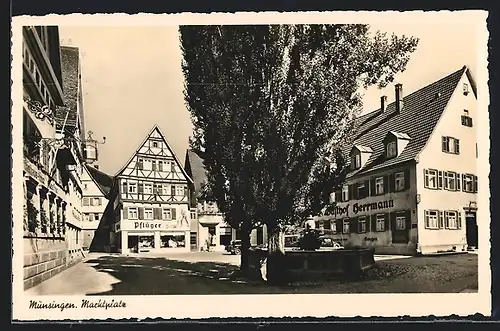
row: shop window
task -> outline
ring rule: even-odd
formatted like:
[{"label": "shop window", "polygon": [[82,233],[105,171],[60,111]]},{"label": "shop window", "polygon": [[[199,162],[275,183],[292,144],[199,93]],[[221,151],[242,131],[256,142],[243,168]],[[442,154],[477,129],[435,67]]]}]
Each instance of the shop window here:
[{"label": "shop window", "polygon": [[375,180],[375,193],[376,195],[380,195],[384,194],[384,178],[382,177],[377,177]]},{"label": "shop window", "polygon": [[445,227],[448,229],[457,229],[461,228],[459,226],[458,216],[459,218],[457,211],[445,211]]},{"label": "shop window", "polygon": [[385,231],[385,215],[383,214],[377,214],[376,217],[376,231],[381,232]]},{"label": "shop window", "polygon": [[360,216],[358,220],[358,233],[365,233],[367,231],[366,228],[366,217],[364,216]]},{"label": "shop window", "polygon": [[387,143],[386,148],[386,157],[389,158],[393,158],[397,156],[397,142],[395,141],[391,141]]},{"label": "shop window", "polygon": [[140,236],[139,239],[139,249],[144,250],[146,250],[154,248],[154,236]]},{"label": "shop window", "polygon": [[343,234],[347,234],[350,233],[350,222],[349,218],[347,218],[343,220],[343,227],[342,232]]},{"label": "shop window", "polygon": [[138,219],[138,209],[134,207],[130,207],[129,209],[128,207],[128,219]]},{"label": "shop window", "polygon": [[425,169],[424,172],[424,187],[432,189],[437,189],[438,187],[438,182],[437,180],[438,174],[437,170],[431,169]]},{"label": "shop window", "polygon": [[349,200],[349,189],[348,185],[344,185],[342,188],[342,201],[345,202]]},{"label": "shop window", "polygon": [[459,139],[453,137],[443,136],[442,139],[442,151],[446,153],[457,154],[459,154]]},{"label": "shop window", "polygon": [[425,213],[425,228],[430,229],[438,229],[439,227],[439,211],[435,210],[427,210],[423,213]]},{"label": "shop window", "polygon": [[164,235],[160,236],[161,246],[163,248],[178,248],[185,247],[186,244],[185,239],[185,235],[181,234],[177,235]]},{"label": "shop window", "polygon": [[397,172],[395,175],[395,191],[397,192],[406,190],[405,189],[405,176],[404,172]]}]

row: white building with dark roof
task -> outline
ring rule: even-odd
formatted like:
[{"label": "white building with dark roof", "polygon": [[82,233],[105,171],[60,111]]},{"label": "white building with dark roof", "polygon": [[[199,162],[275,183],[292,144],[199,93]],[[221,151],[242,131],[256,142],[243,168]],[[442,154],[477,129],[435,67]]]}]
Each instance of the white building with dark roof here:
[{"label": "white building with dark roof", "polygon": [[478,174],[476,165],[478,149],[476,138],[475,120],[477,112],[477,95],[476,86],[469,69],[465,67],[433,83],[407,95],[403,95],[403,85],[395,84],[395,102],[387,104],[387,96],[381,97],[381,108],[356,119],[356,126],[349,146],[345,147],[345,157],[350,159],[350,167],[345,184],[332,195],[333,208],[329,215],[315,217],[317,226],[345,245],[352,246],[374,247],[377,253],[406,254],[464,251],[471,247],[478,247],[476,211],[477,207]]}]

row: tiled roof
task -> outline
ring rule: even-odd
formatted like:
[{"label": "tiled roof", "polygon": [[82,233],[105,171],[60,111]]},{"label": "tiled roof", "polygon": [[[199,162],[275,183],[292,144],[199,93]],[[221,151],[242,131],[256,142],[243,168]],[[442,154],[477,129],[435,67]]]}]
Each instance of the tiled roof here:
[{"label": "tiled roof", "polygon": [[85,165],[94,181],[98,186],[105,196],[107,198],[109,198],[109,196],[111,189],[113,185],[113,177],[87,164]]},{"label": "tiled roof", "polygon": [[[349,173],[348,177],[383,168],[389,166],[413,160],[425,145],[453,93],[463,74],[467,73],[476,94],[475,85],[466,66],[459,70],[406,96],[403,96],[403,109],[397,114],[395,102],[388,104],[385,111],[377,110],[356,118],[356,127],[349,146],[344,147],[344,155],[347,159],[353,144],[371,148],[373,152],[366,164],[360,169]],[[384,148],[383,139],[390,132],[405,139],[411,138],[404,150],[396,158],[388,159],[384,158]]]},{"label": "tiled roof", "polygon": [[195,193],[199,195],[202,185],[207,181],[206,170],[203,163],[203,160],[198,154],[191,150],[187,150],[186,158],[186,162],[185,166],[186,170],[193,180],[194,184]]},{"label": "tiled roof", "polygon": [[354,147],[355,147],[361,152],[368,152],[370,153],[374,151],[369,147],[360,145],[354,145]]},{"label": "tiled roof", "polygon": [[57,125],[57,129],[61,129],[65,120],[67,111],[69,111],[68,118],[67,117],[65,128],[70,129],[75,127],[77,122],[78,87],[79,77],[79,49],[76,47],[61,46],[61,60],[62,82],[62,87],[66,108],[62,108],[56,109],[55,116]]}]

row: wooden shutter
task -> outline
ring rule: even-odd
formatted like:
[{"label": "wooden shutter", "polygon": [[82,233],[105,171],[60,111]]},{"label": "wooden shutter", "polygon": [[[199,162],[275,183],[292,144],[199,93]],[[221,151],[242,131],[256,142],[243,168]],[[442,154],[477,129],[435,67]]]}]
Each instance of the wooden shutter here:
[{"label": "wooden shutter", "polygon": [[424,187],[427,188],[429,187],[429,185],[428,170],[426,169],[422,170],[424,171]]},{"label": "wooden shutter", "polygon": [[389,215],[390,214],[386,213],[384,215],[384,230],[386,231],[390,230],[390,224]]},{"label": "wooden shutter", "polygon": [[460,154],[459,141],[459,139],[454,139],[454,149],[456,154]]},{"label": "wooden shutter", "polygon": [[364,190],[363,197],[367,197],[369,196],[369,192],[370,182],[369,180],[365,180],[364,183],[365,187]]},{"label": "wooden shutter", "polygon": [[122,185],[123,193],[128,193],[128,187],[127,182],[123,182]]},{"label": "wooden shutter", "polygon": [[172,220],[176,220],[176,208],[172,208],[171,210]]},{"label": "wooden shutter", "polygon": [[444,213],[443,211],[439,211],[438,214],[438,226],[440,229],[444,228]]},{"label": "wooden shutter", "polygon": [[461,190],[460,186],[461,180],[461,175],[460,173],[456,173],[456,177],[455,188],[456,191],[460,191]]},{"label": "wooden shutter", "polygon": [[424,226],[425,228],[429,228],[429,212],[430,211],[426,210],[424,212]]},{"label": "wooden shutter", "polygon": [[375,196],[376,195],[375,186],[375,178],[371,178],[373,179],[370,179],[370,194],[371,196]]},{"label": "wooden shutter", "polygon": [[[405,169],[404,172],[404,189],[406,190],[410,189],[410,173],[409,169]],[[424,175],[425,177],[425,174]]]},{"label": "wooden shutter", "polygon": [[334,194],[335,194],[335,202],[340,202],[341,200],[341,191],[336,190]]},{"label": "wooden shutter", "polygon": [[158,161],[158,169],[159,171],[163,171],[163,161],[159,160],[161,161]]},{"label": "wooden shutter", "polygon": [[438,189],[442,189],[443,187],[443,171],[438,171],[438,179],[437,177],[438,185]]},{"label": "wooden shutter", "polygon": [[462,228],[462,215],[460,211],[458,211],[457,214],[457,228],[460,229]]},{"label": "wooden shutter", "polygon": [[171,185],[171,196],[175,196],[175,185]]},{"label": "wooden shutter", "polygon": [[442,150],[443,152],[447,152],[449,151],[448,144],[448,137],[442,137]]},{"label": "wooden shutter", "polygon": [[395,173],[391,173],[388,178],[389,183],[388,192],[395,192]]},{"label": "wooden shutter", "polygon": [[359,199],[359,183],[356,183],[352,185],[352,194],[353,200],[355,200]]},{"label": "wooden shutter", "polygon": [[396,231],[396,212],[390,212],[390,224],[391,228],[390,229],[394,231],[395,229]]},{"label": "wooden shutter", "polygon": [[140,194],[144,193],[144,190],[143,183],[138,183],[138,193]]},{"label": "wooden shutter", "polygon": [[142,220],[143,218],[144,220],[144,209],[143,207],[139,207],[138,210],[138,218]]},{"label": "wooden shutter", "polygon": [[473,192],[476,193],[478,192],[478,178],[477,176],[473,176]]},{"label": "wooden shutter", "polygon": [[187,197],[188,195],[188,188],[186,185],[184,188],[184,197]]},{"label": "wooden shutter", "polygon": [[123,219],[128,219],[128,207],[123,207]]},{"label": "wooden shutter", "polygon": [[348,200],[352,200],[353,198],[353,186],[354,185],[350,184],[348,186]]},{"label": "wooden shutter", "polygon": [[[371,232],[375,232],[377,231],[376,224],[376,220],[377,218],[375,213],[368,218],[368,223],[370,223],[370,230]],[[367,230],[368,232],[368,229]]]},{"label": "wooden shutter", "polygon": [[411,229],[411,210],[406,210],[405,213],[406,224],[404,225],[406,225],[406,229],[409,230]]},{"label": "wooden shutter", "polygon": [[356,217],[351,217],[349,221],[350,229],[350,233],[357,233],[358,231],[358,218]]},{"label": "wooden shutter", "polygon": [[383,175],[383,194],[387,193],[389,192],[388,187],[389,189],[389,176],[385,175],[384,177]]}]

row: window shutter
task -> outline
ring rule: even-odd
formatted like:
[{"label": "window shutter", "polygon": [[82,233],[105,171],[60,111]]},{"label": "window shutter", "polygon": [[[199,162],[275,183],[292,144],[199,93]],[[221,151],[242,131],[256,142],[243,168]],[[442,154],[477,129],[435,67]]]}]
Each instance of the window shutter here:
[{"label": "window shutter", "polygon": [[341,191],[335,191],[335,202],[340,202],[341,200]]},{"label": "window shutter", "polygon": [[128,187],[126,182],[123,182],[122,185],[123,193],[127,193],[128,189],[127,191]]},{"label": "window shutter", "polygon": [[350,184],[348,186],[348,200],[352,200],[353,198],[353,186],[354,185]]},{"label": "window shutter", "polygon": [[455,147],[454,145],[455,152],[456,154],[460,154],[459,143],[459,139],[455,139],[454,142]]},{"label": "window shutter", "polygon": [[175,196],[175,186],[173,185],[171,185],[171,196]]},{"label": "window shutter", "polygon": [[389,192],[389,176],[385,175],[387,176],[383,176],[383,192],[384,194]]},{"label": "window shutter", "polygon": [[406,227],[407,230],[411,229],[411,210],[406,210],[405,213],[406,225],[405,223]]},{"label": "window shutter", "polygon": [[343,223],[342,219],[337,219],[339,220],[335,220],[336,228],[336,233],[342,233],[343,226],[342,222]]},{"label": "window shutter", "polygon": [[473,192],[476,193],[478,192],[478,178],[477,176],[473,176]]},{"label": "window shutter", "polygon": [[388,188],[388,192],[395,192],[395,173],[390,173],[388,179],[389,184]]},{"label": "window shutter", "polygon": [[449,213],[448,211],[444,211],[444,228],[447,229],[450,227],[449,224],[449,220],[448,215],[449,217]]},{"label": "window shutter", "polygon": [[355,200],[359,199],[359,191],[358,189],[359,183],[356,183],[352,185],[352,196],[353,200]]},{"label": "window shutter", "polygon": [[357,223],[358,219],[357,217],[354,217],[350,218],[350,233],[357,233],[358,231],[358,225],[357,227],[358,221]]},{"label": "window shutter", "polygon": [[157,219],[160,220],[162,219],[162,209],[160,208],[156,208],[157,212]]},{"label": "window shutter", "polygon": [[123,210],[123,219],[128,219],[128,207],[124,207]]},{"label": "window shutter", "polygon": [[373,178],[374,179],[370,179],[370,194],[371,196],[375,196],[375,179]]},{"label": "window shutter", "polygon": [[425,228],[429,228],[429,211],[427,210],[424,211],[424,216]]},{"label": "window shutter", "polygon": [[370,182],[369,180],[365,180],[364,183],[365,187],[364,192],[364,197],[368,197],[369,195],[369,190]]},{"label": "window shutter", "polygon": [[426,169],[424,169],[424,187],[427,188],[429,187],[429,185],[428,170]]},{"label": "window shutter", "polygon": [[444,152],[448,152],[448,141],[447,137],[442,137],[442,151]]},{"label": "window shutter", "polygon": [[377,231],[376,224],[376,214],[374,214],[369,217],[371,218],[369,223],[371,223],[371,226],[370,230],[371,232],[375,232]]},{"label": "window shutter", "polygon": [[461,216],[462,218],[461,214],[462,215],[460,211],[458,211],[457,214],[457,228],[460,229],[462,228],[462,219]]},{"label": "window shutter", "polygon": [[138,186],[138,193],[140,193],[140,194],[144,193],[144,190],[143,183],[139,183]]},{"label": "window shutter", "polygon": [[158,169],[159,171],[163,171],[163,161],[159,161],[158,164]]},{"label": "window shutter", "polygon": [[456,173],[455,187],[455,191],[460,191],[461,175],[460,173]]},{"label": "window shutter", "polygon": [[438,216],[438,221],[439,227],[440,229],[444,228],[444,215],[443,211],[439,211]]},{"label": "window shutter", "polygon": [[172,220],[176,220],[176,208],[172,208],[171,210]]},{"label": "window shutter", "polygon": [[389,230],[390,222],[389,216],[390,217],[388,213],[385,213],[384,216],[384,230],[387,231]]},{"label": "window shutter", "polygon": [[188,195],[188,188],[186,185],[184,188],[184,197],[187,197]]},{"label": "window shutter", "polygon": [[392,231],[396,230],[396,213],[394,212],[392,212],[388,215],[390,215],[390,228]]},{"label": "window shutter", "polygon": [[438,171],[438,188],[441,189],[443,188],[443,171]]},{"label": "window shutter", "polygon": [[410,173],[409,169],[405,169],[404,172],[404,189],[407,190],[410,188]]},{"label": "window shutter", "polygon": [[466,176],[467,178],[466,174],[462,174],[462,191],[464,191],[465,193],[466,189]]},{"label": "window shutter", "polygon": [[139,207],[138,210],[138,216],[139,216],[138,218],[142,220],[143,218],[144,220],[144,209],[143,207]]}]

